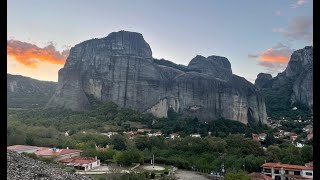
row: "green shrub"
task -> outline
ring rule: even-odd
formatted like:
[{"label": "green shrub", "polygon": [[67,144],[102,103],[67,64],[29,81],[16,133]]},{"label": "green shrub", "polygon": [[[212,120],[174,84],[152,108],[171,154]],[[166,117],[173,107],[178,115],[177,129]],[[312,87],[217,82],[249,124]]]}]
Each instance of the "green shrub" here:
[{"label": "green shrub", "polygon": [[155,178],[155,174],[156,173],[152,172],[150,177],[152,178],[150,179],[154,179]]},{"label": "green shrub", "polygon": [[39,158],[36,154],[32,153],[28,153],[24,152],[22,154],[33,159],[39,159]]}]

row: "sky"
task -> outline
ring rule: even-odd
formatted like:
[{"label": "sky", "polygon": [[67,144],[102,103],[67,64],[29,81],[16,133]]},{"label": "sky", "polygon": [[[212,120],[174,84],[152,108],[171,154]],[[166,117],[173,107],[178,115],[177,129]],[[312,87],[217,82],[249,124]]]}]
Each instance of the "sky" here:
[{"label": "sky", "polygon": [[313,44],[313,0],[271,0],[265,1],[239,0],[161,0],[93,0],[89,1],[81,0],[62,0],[48,1],[30,0],[26,1],[18,0],[9,0],[7,7],[7,72],[11,74],[18,74],[41,80],[58,81],[58,70],[62,68],[69,53],[69,49],[77,44],[89,39],[106,37],[109,33],[123,30],[141,33],[152,50],[154,58],[163,58],[178,64],[188,65],[191,59],[198,55],[206,56],[215,55],[227,57],[231,64],[233,73],[243,77],[253,83],[258,73],[271,73],[273,77],[285,69],[293,51]]}]

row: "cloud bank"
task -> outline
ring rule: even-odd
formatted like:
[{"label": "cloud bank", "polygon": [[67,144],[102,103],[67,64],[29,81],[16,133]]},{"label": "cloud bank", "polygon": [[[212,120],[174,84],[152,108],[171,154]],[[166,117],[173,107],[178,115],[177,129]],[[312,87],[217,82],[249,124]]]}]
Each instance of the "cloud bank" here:
[{"label": "cloud bank", "polygon": [[313,42],[313,17],[303,16],[298,16],[296,17],[295,17],[289,21],[289,25],[285,28],[282,27],[273,29],[273,32],[277,32],[283,34],[283,35],[291,40],[305,40],[309,42]]},{"label": "cloud bank", "polygon": [[287,64],[289,61],[290,57],[294,50],[289,47],[282,44],[283,43],[278,43],[278,44],[266,50],[261,53],[257,54],[250,54],[249,53],[248,58],[257,58],[260,60],[256,63],[259,65],[263,67],[268,71],[267,73],[273,74],[273,75],[280,72],[284,70],[287,65]]},{"label": "cloud bank", "polygon": [[69,49],[67,49],[61,52],[57,51],[53,43],[51,43],[47,46],[43,48],[38,47],[38,46],[30,43],[24,42],[17,40],[8,40],[7,43],[7,56],[15,60],[19,63],[24,65],[30,68],[37,68],[40,63],[45,62],[52,64],[64,65],[67,57],[69,54]]}]

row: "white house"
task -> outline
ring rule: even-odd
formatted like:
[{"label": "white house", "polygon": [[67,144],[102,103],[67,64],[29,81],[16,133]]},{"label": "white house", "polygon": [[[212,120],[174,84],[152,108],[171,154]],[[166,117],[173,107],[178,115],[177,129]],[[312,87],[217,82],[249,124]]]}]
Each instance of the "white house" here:
[{"label": "white house", "polygon": [[158,132],[152,133],[148,133],[148,135],[149,137],[154,136],[161,136],[162,134],[159,130]]},{"label": "white house", "polygon": [[303,178],[307,180],[310,179],[310,180],[313,179],[313,167],[307,166],[303,166],[287,164],[275,163],[266,163],[261,166],[263,169],[262,173],[270,177],[272,177],[272,179],[301,179]]},{"label": "white house", "polygon": [[293,144],[295,145],[295,146],[299,148],[305,147],[304,146],[304,144],[302,143],[297,142]]},{"label": "white house", "polygon": [[75,168],[78,169],[86,171],[94,168],[100,166],[100,160],[97,159],[97,157],[93,158],[87,157],[83,157],[77,156],[79,157],[75,157],[61,160],[59,162],[67,166],[70,166]]},{"label": "white house", "polygon": [[179,138],[180,137],[179,134],[175,133],[171,133],[173,134],[170,134],[170,138],[173,139]]},{"label": "white house", "polygon": [[202,136],[199,134],[192,134],[189,136],[199,138]]},{"label": "white house", "polygon": [[108,136],[109,138],[113,135],[118,134],[117,132],[110,132],[106,133],[99,133],[102,135]]}]

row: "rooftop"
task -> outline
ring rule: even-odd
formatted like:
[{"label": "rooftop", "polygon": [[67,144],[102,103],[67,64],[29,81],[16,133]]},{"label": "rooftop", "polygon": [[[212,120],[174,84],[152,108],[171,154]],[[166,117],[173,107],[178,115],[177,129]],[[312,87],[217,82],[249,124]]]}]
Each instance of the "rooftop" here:
[{"label": "rooftop", "polygon": [[60,160],[59,162],[63,163],[74,164],[79,164],[81,165],[88,164],[98,161],[94,158],[86,157],[82,157],[78,156],[80,157],[76,157]]},{"label": "rooftop", "polygon": [[272,167],[277,168],[292,169],[307,170],[313,170],[313,167],[302,166],[298,165],[285,164],[277,163],[266,163],[261,166],[262,167]]},{"label": "rooftop", "polygon": [[36,155],[41,156],[59,156],[67,154],[70,154],[78,152],[82,152],[81,150],[69,149],[58,149],[55,151],[54,152],[52,148],[48,148],[50,149],[46,149],[39,151],[35,152]]}]

